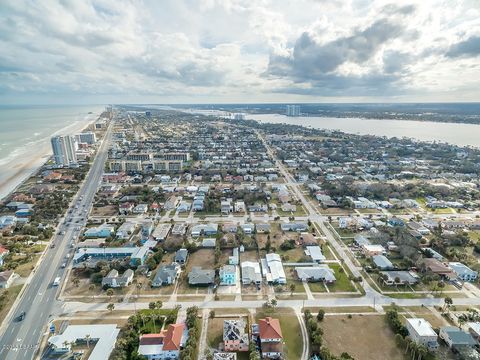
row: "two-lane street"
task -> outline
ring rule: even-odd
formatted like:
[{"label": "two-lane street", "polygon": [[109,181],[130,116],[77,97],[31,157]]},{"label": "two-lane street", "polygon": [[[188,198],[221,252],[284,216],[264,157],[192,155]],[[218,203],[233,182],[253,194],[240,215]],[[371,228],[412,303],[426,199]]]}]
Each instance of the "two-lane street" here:
[{"label": "two-lane street", "polygon": [[[23,296],[12,313],[12,318],[4,320],[0,342],[0,360],[28,360],[33,358],[43,335],[47,329],[51,314],[60,309],[61,303],[56,301],[57,294],[64,281],[67,267],[63,269],[62,264],[67,262],[66,255],[70,255],[67,260],[71,260],[73,250],[70,245],[78,235],[78,227],[83,227],[86,221],[87,214],[92,204],[96,190],[102,177],[104,165],[108,154],[108,148],[112,131],[111,123],[99,148],[91,168],[74,200],[54,239],[55,247],[47,249],[44,257],[30,280],[25,286]],[[52,285],[56,277],[61,277],[62,281],[58,287]],[[16,321],[17,316],[24,311],[26,315],[22,321]]]}]

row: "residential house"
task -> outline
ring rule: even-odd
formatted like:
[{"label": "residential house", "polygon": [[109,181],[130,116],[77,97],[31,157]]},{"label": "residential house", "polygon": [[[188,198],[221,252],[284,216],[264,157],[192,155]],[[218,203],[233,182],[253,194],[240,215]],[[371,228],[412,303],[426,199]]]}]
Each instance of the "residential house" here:
[{"label": "residential house", "polygon": [[451,278],[455,276],[452,269],[444,264],[438,260],[434,258],[422,258],[417,261],[417,267],[419,267],[421,271],[439,275],[445,278]]},{"label": "residential house", "polygon": [[157,225],[152,234],[153,239],[160,242],[165,241],[169,234],[172,227],[172,225],[168,223],[161,223]]},{"label": "residential house", "polygon": [[244,212],[243,213],[246,211],[246,207],[244,201],[236,201],[234,205],[234,211],[238,213],[240,212]]},{"label": "residential house", "polygon": [[188,250],[183,248],[177,251],[175,255],[174,262],[181,265],[185,265],[187,261],[188,255]]},{"label": "residential house", "polygon": [[274,253],[266,254],[265,259],[262,259],[262,265],[263,273],[268,283],[281,284],[286,284],[286,276],[283,267],[282,261],[280,255]]},{"label": "residential house", "polygon": [[320,263],[326,260],[326,258],[322,253],[320,246],[316,245],[314,246],[306,246],[305,250],[305,254],[310,257],[311,257],[312,261],[319,263]]},{"label": "residential house", "polygon": [[265,204],[260,204],[256,203],[256,204],[248,206],[248,211],[251,212],[268,212],[268,206]]},{"label": "residential house", "polygon": [[242,283],[243,285],[255,284],[258,286],[260,285],[262,281],[262,277],[259,262],[244,261],[241,263]]},{"label": "residential house", "polygon": [[467,325],[469,332],[474,338],[475,340],[479,341],[480,339],[480,322],[468,322]]},{"label": "residential house", "polygon": [[258,223],[254,226],[256,227],[256,232],[260,234],[261,233],[269,233],[271,231],[271,227],[269,223]]},{"label": "residential house", "polygon": [[246,223],[241,225],[242,230],[244,233],[245,234],[249,235],[254,233],[255,227],[256,226],[252,223]]},{"label": "residential house", "polygon": [[148,210],[148,205],[146,204],[139,204],[133,208],[132,212],[136,214],[143,214],[147,212]]},{"label": "residential house", "polygon": [[175,223],[172,230],[172,235],[177,235],[182,236],[186,234],[187,228],[189,226],[185,223]]},{"label": "residential house", "polygon": [[327,265],[321,266],[309,266],[295,267],[295,271],[297,276],[299,280],[306,282],[319,282],[332,283],[336,281],[335,274],[334,276],[334,271],[330,269]]},{"label": "residential house", "polygon": [[120,276],[117,270],[113,269],[102,279],[102,287],[104,288],[109,287],[114,288],[125,287],[131,284],[133,280],[134,274],[134,273],[131,269],[127,269],[123,274],[124,275]]},{"label": "residential house", "polygon": [[284,231],[304,232],[308,230],[308,225],[307,223],[299,222],[297,223],[282,223],[281,226],[281,230]]},{"label": "residential house", "polygon": [[246,325],[244,320],[239,319],[237,320],[224,320],[223,335],[224,351],[229,352],[236,352],[238,351],[245,352],[249,350],[249,334],[245,331]]},{"label": "residential house", "polygon": [[476,280],[478,276],[478,272],[471,269],[467,266],[462,263],[458,262],[451,262],[450,261],[449,266],[460,280],[467,282],[471,282]]},{"label": "residential house", "polygon": [[119,239],[125,240],[130,238],[134,231],[135,231],[137,224],[128,221],[124,223],[117,229],[115,236]]},{"label": "residential house", "polygon": [[306,232],[301,232],[303,233],[300,233],[297,243],[302,246],[314,246],[318,245],[318,243],[315,237],[310,233]]},{"label": "residential house", "polygon": [[358,247],[361,247],[365,245],[370,245],[371,243],[365,236],[358,234],[354,236],[354,245]]},{"label": "residential house", "polygon": [[13,282],[14,278],[14,271],[10,270],[8,270],[6,271],[0,272],[0,288],[6,289],[10,287]]},{"label": "residential house", "polygon": [[9,254],[9,250],[0,245],[0,266],[3,266],[4,262],[4,258]]},{"label": "residential house", "polygon": [[260,319],[258,323],[258,336],[260,344],[261,353],[262,359],[278,359],[282,358],[283,354],[283,337],[281,328],[279,320],[269,317],[264,318],[266,319]]},{"label": "residential house", "polygon": [[367,256],[383,255],[386,254],[386,249],[383,247],[384,246],[371,244],[372,245],[363,245],[362,248],[363,253]]},{"label": "residential house", "polygon": [[380,274],[382,275],[384,284],[389,286],[396,285],[415,285],[419,281],[418,277],[415,273],[407,271],[381,271]]},{"label": "residential house", "polygon": [[236,233],[238,228],[237,224],[233,223],[224,223],[222,228],[225,233]]},{"label": "residential house", "polygon": [[220,280],[220,285],[236,285],[237,279],[237,267],[234,265],[225,265],[220,268],[219,274]]},{"label": "residential house", "polygon": [[214,283],[215,279],[215,270],[209,269],[202,269],[201,267],[195,266],[194,268],[193,266],[191,271],[188,275],[188,281],[190,285],[201,286],[208,286]]},{"label": "residential house", "polygon": [[429,350],[436,350],[439,346],[437,339],[437,335],[431,326],[429,322],[422,318],[406,318],[406,326],[410,336],[411,340],[419,344],[425,345]]},{"label": "residential house", "polygon": [[381,270],[390,270],[394,269],[394,265],[392,263],[388,258],[383,255],[374,255],[373,257],[372,255],[372,260],[375,265],[375,267]]},{"label": "residential house", "polygon": [[145,334],[141,335],[139,341],[138,354],[145,357],[148,360],[175,360],[179,359],[180,351],[183,347],[188,337],[188,332],[185,325],[176,323],[178,324],[170,324],[167,329],[163,330],[157,334]]},{"label": "residential house", "polygon": [[450,348],[454,348],[466,346],[469,347],[474,347],[477,343],[477,342],[470,333],[465,332],[457,327],[447,326],[440,328],[439,335],[440,338],[443,339]]},{"label": "residential house", "polygon": [[228,200],[222,200],[221,203],[221,213],[225,215],[226,215],[230,214],[233,210],[233,207],[231,203],[232,200],[230,199],[226,199]]},{"label": "residential house", "polygon": [[199,224],[192,227],[191,234],[192,237],[198,237],[202,235],[207,236],[216,235],[218,231],[218,224],[210,223],[208,224]]},{"label": "residential house", "polygon": [[177,208],[177,213],[185,213],[190,211],[191,207],[192,206],[190,202],[185,201],[181,201]]},{"label": "residential house", "polygon": [[180,273],[180,267],[177,263],[173,263],[169,265],[164,265],[160,266],[156,273],[151,285],[153,287],[157,287],[166,286],[174,284],[178,277]]},{"label": "residential house", "polygon": [[119,206],[119,214],[122,215],[128,215],[131,211],[132,213],[133,207],[134,209],[134,204],[129,202],[124,202],[126,203],[121,203]]}]

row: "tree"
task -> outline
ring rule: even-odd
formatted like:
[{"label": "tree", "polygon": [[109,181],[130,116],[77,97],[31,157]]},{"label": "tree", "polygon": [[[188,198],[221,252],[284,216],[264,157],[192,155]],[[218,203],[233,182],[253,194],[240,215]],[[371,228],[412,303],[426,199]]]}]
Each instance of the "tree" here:
[{"label": "tree", "polygon": [[149,305],[149,309],[153,310],[154,308],[155,310],[155,302],[150,302]]},{"label": "tree", "polygon": [[72,281],[76,288],[77,286],[78,288],[80,281],[76,276]]},{"label": "tree", "polygon": [[444,303],[443,310],[447,309],[447,310],[451,307],[453,303],[453,299],[452,298],[447,296],[447,297],[444,298]]},{"label": "tree", "polygon": [[276,299],[272,299],[270,303],[271,303],[272,308],[275,308],[277,305],[277,300]]},{"label": "tree", "polygon": [[109,296],[109,300],[111,301],[111,299],[114,294],[114,290],[111,288],[109,288],[108,290],[107,288],[106,295]]},{"label": "tree", "polygon": [[294,290],[295,292],[296,287],[295,283],[291,283],[289,287],[290,287],[290,290],[291,294],[290,294],[292,297]]},{"label": "tree", "polygon": [[161,300],[157,300],[156,302],[155,300],[155,309],[161,309],[163,306],[163,302]]},{"label": "tree", "polygon": [[89,348],[89,344],[91,337],[91,335],[87,334],[86,336],[85,334],[85,339],[87,343],[87,348]]},{"label": "tree", "polygon": [[323,321],[325,315],[325,311],[323,309],[319,309],[319,311],[317,315],[317,320],[321,322],[322,321]]},{"label": "tree", "polygon": [[107,309],[111,312],[115,309],[115,305],[113,303],[109,303],[107,306]]},{"label": "tree", "polygon": [[215,311],[213,310],[211,310],[209,314],[209,318],[211,319],[215,318]]}]

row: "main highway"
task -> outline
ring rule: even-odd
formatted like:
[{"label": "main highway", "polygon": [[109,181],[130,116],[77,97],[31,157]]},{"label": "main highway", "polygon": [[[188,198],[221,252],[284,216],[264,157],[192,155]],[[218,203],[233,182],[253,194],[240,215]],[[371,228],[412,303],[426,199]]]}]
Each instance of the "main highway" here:
[{"label": "main highway", "polygon": [[[86,219],[102,176],[112,135],[113,120],[109,126],[99,147],[91,168],[72,202],[71,206],[60,225],[52,242],[56,245],[47,249],[43,258],[25,285],[21,297],[12,310],[9,317],[5,318],[0,329],[0,360],[29,360],[33,358],[38,350],[42,337],[48,329],[48,325],[51,320],[51,316],[61,308],[62,303],[56,300],[57,295],[66,277],[67,268],[62,265],[71,260],[73,253],[73,244],[78,237],[79,231],[86,223]],[[60,286],[52,285],[57,276],[61,278]],[[24,311],[26,315],[24,319],[19,322],[17,318]]]}]

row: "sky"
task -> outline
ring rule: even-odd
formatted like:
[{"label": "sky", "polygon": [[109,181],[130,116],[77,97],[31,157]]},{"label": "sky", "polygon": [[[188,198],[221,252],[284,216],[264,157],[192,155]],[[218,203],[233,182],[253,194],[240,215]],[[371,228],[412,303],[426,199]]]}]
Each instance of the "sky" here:
[{"label": "sky", "polygon": [[447,102],[480,101],[480,0],[371,1],[365,0],[39,0],[0,0],[0,104],[129,103],[236,103],[289,102]]}]

